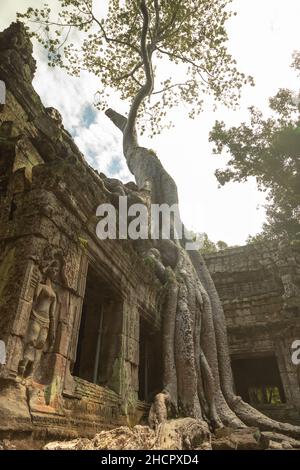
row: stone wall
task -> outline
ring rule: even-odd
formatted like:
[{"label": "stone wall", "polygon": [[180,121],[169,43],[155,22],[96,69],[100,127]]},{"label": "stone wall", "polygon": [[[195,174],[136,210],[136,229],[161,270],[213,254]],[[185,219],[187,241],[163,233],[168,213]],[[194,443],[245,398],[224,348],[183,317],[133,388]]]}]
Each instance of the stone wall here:
[{"label": "stone wall", "polygon": [[[0,78],[6,85],[6,103],[0,110],[0,340],[6,344],[6,364],[0,365],[0,434],[20,431],[42,436],[47,435],[57,436],[92,435],[100,429],[139,421],[146,408],[138,401],[139,327],[141,317],[148,323],[150,328],[159,337],[160,332],[159,301],[159,285],[151,269],[143,262],[130,241],[109,240],[102,242],[96,237],[96,209],[100,203],[115,201],[120,191],[133,199],[141,197],[134,183],[125,186],[90,168],[62,124],[61,117],[56,110],[44,107],[32,86],[35,64],[32,55],[32,47],[22,24],[16,23],[0,34]],[[105,357],[110,365],[106,387],[76,377],[74,372],[85,293],[87,273],[91,266],[100,282],[96,287],[105,297],[108,289],[115,302],[106,309],[119,320],[114,332],[114,322],[104,324],[106,335],[113,334],[110,347],[109,337],[102,336],[102,343],[108,344]],[[99,292],[95,292],[95,303],[99,298]]]},{"label": "stone wall", "polygon": [[292,415],[294,420],[299,420],[300,400],[300,368],[292,363],[292,345],[294,341],[300,339],[300,252],[298,247],[283,242],[277,243],[258,244],[229,249],[204,256],[222,301],[226,318],[229,340],[230,351],[232,360],[252,358],[276,357],[285,396],[285,404],[273,406],[268,405],[258,406],[275,418],[290,420]]}]

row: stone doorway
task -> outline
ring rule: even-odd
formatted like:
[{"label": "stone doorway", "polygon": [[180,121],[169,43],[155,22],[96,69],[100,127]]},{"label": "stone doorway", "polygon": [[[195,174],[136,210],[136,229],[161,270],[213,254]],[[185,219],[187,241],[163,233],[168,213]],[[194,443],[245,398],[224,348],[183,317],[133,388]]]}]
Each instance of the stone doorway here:
[{"label": "stone doorway", "polygon": [[113,389],[119,388],[113,377],[114,363],[118,361],[120,356],[122,325],[122,302],[111,288],[109,284],[101,278],[93,267],[89,265],[87,276],[86,286],[77,346],[76,359],[72,372],[74,376],[81,378],[89,382],[100,385],[107,386]]},{"label": "stone doorway", "polygon": [[241,396],[243,400],[254,406],[265,405],[278,405],[286,402],[283,386],[279,371],[277,360],[275,356],[262,356],[260,357],[248,357],[236,359],[232,359],[232,367],[236,391],[237,395]]}]

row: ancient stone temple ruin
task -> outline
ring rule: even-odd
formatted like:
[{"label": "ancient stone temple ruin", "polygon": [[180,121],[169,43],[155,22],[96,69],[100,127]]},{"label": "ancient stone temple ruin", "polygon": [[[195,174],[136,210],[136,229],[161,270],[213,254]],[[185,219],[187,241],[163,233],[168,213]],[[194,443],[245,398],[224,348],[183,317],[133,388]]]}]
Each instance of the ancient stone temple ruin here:
[{"label": "ancient stone temple ruin", "polygon": [[236,393],[267,415],[277,420],[299,423],[300,417],[300,367],[294,364],[292,358],[294,341],[300,338],[300,297],[299,282],[300,252],[287,243],[261,244],[229,249],[219,253],[206,255],[206,261],[214,280],[225,311]]},{"label": "ancient stone temple ruin", "polygon": [[[123,184],[96,172],[90,167],[63,126],[59,113],[52,108],[45,108],[32,86],[35,67],[31,44],[22,25],[18,22],[0,34],[0,79],[6,84],[6,99],[0,110],[0,339],[5,348],[0,367],[0,436],[25,435],[49,437],[93,436],[97,430],[143,422],[153,396],[161,390],[161,287],[151,268],[136,252],[134,243],[129,240],[99,240],[96,235],[96,207],[103,202],[111,202],[108,188],[117,185],[126,196],[139,195],[134,183]],[[222,300],[226,313],[236,390],[244,399],[271,416],[283,421],[300,422],[300,386],[299,367],[291,362],[291,344],[300,337],[300,252],[284,243],[277,245],[240,247],[205,256]]]}]

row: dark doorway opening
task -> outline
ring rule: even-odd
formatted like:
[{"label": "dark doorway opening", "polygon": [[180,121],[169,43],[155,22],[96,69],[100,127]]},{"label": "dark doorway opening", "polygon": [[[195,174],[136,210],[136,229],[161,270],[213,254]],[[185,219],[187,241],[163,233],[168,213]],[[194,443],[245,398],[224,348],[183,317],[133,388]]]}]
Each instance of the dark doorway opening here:
[{"label": "dark doorway opening", "polygon": [[139,400],[148,402],[153,400],[154,396],[162,390],[162,362],[161,339],[160,334],[152,329],[150,324],[142,318],[140,318],[140,330],[139,353],[139,392],[138,394]]},{"label": "dark doorway opening", "polygon": [[282,383],[276,358],[275,356],[236,359],[232,359],[232,367],[237,396],[241,396],[243,400],[253,405],[262,405],[266,404],[273,405],[284,403],[286,402]]},{"label": "dark doorway opening", "polygon": [[76,361],[73,368],[73,375],[81,378],[93,383],[115,388],[117,383],[113,384],[112,376],[114,363],[120,355],[120,337],[122,325],[122,303],[114,291],[113,292],[107,282],[103,281],[93,268],[89,266],[87,277],[86,287],[79,333],[76,357]]}]

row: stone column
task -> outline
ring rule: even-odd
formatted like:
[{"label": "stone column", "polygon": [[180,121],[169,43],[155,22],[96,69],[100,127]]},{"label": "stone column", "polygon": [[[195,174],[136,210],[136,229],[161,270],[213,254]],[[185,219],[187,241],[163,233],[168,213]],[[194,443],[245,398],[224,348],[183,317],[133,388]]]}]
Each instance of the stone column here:
[{"label": "stone column", "polygon": [[136,404],[138,399],[139,381],[138,375],[139,369],[139,340],[140,320],[137,300],[134,296],[130,296],[124,301],[123,320],[122,349],[122,354],[120,366],[121,374],[121,393],[124,411],[129,421],[134,418]]}]

